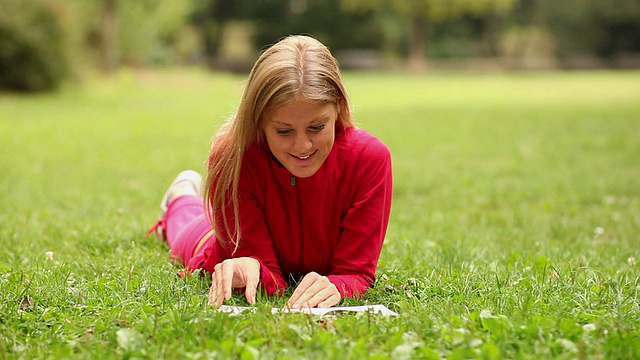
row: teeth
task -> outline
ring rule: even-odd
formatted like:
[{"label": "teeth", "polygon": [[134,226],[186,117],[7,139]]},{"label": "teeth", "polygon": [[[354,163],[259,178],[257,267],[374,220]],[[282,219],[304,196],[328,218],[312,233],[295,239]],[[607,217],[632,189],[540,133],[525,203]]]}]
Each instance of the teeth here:
[{"label": "teeth", "polygon": [[304,160],[308,159],[311,155],[307,155],[305,156],[295,156],[298,158],[302,160]]}]

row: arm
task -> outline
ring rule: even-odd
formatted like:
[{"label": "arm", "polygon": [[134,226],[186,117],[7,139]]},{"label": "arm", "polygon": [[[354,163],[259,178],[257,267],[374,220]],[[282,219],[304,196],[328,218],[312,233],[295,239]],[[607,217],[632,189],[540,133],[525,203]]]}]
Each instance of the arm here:
[{"label": "arm", "polygon": [[353,175],[357,182],[352,202],[348,211],[341,223],[341,235],[331,263],[331,268],[328,278],[337,288],[342,297],[352,297],[364,293],[375,281],[375,274],[389,219],[392,196],[392,179],[391,156],[386,146],[380,142],[376,141],[364,149],[355,165],[357,167]]},{"label": "arm", "polygon": [[[209,299],[208,304],[217,308],[221,306],[224,300],[230,300],[232,288],[245,288],[244,292],[249,303],[255,303],[257,286],[261,284],[263,290],[270,295],[277,294],[281,295],[288,285],[282,277],[268,233],[261,231],[267,229],[261,211],[253,200],[241,197],[240,204],[241,227],[243,225],[242,239],[240,244],[235,252],[229,240],[224,247],[220,241],[214,241],[208,250],[207,263],[203,268],[207,269],[212,268],[212,283],[209,293]],[[221,230],[225,239],[230,239],[229,234],[222,229]]]},{"label": "arm", "polygon": [[365,292],[375,281],[375,272],[389,218],[392,192],[392,181],[391,160],[388,148],[375,139],[370,149],[365,148],[358,156],[350,178],[355,179],[356,183],[348,186],[353,188],[348,211],[342,220],[340,237],[332,259],[329,276],[322,276],[314,272],[307,274],[298,285],[288,302],[288,306],[293,308],[310,307],[328,307],[338,304],[343,297],[352,297]]},{"label": "arm", "polygon": [[[205,254],[207,259],[204,269],[213,272],[215,266],[228,259],[251,258],[257,260],[259,267],[259,278],[261,287],[267,294],[272,295],[276,293],[282,294],[288,285],[282,276],[264,217],[264,210],[259,206],[256,196],[256,191],[254,184],[260,182],[253,177],[252,171],[260,172],[259,165],[247,163],[254,161],[260,163],[259,159],[251,159],[251,155],[245,155],[239,182],[239,209],[241,232],[241,240],[236,252],[230,240],[235,228],[235,221],[233,216],[233,207],[230,201],[225,210],[229,216],[228,223],[230,232],[226,231],[223,225],[219,227],[218,241],[213,242],[210,249],[206,250]],[[223,222],[222,214],[217,214],[216,221]]]},{"label": "arm", "polygon": [[283,279],[270,235],[266,224],[264,210],[258,205],[254,183],[261,180],[253,181],[253,177],[250,170],[255,168],[245,160],[243,167],[239,185],[239,199],[240,222],[242,230],[242,238],[236,253],[232,255],[233,258],[242,257],[250,257],[256,259],[260,264],[260,283],[263,290],[270,295],[276,294],[281,295],[288,286],[287,282]]}]

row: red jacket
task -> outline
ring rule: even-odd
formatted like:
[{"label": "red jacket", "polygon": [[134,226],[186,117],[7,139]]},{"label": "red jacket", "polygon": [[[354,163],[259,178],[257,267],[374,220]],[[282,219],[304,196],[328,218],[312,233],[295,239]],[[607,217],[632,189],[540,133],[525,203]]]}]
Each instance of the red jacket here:
[{"label": "red jacket", "polygon": [[380,140],[362,129],[337,130],[333,147],[325,162],[313,176],[306,178],[296,178],[273,157],[267,146],[251,146],[244,155],[239,186],[239,207],[242,238],[237,251],[233,255],[217,241],[213,241],[205,251],[204,269],[211,272],[216,264],[229,257],[253,257],[261,262],[261,286],[269,294],[282,293],[291,279],[297,280],[312,271],[328,277],[344,298],[365,292],[375,281],[375,273],[389,219],[392,195],[392,172],[390,151]]}]

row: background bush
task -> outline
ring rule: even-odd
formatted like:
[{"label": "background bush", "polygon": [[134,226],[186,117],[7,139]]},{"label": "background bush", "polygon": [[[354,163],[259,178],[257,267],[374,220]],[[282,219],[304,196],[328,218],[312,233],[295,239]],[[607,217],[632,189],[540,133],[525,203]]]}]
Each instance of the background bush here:
[{"label": "background bush", "polygon": [[69,16],[68,8],[60,1],[38,0],[0,0],[0,88],[5,88],[22,91],[37,91],[55,89],[70,74],[71,54],[71,49],[69,45],[71,38],[71,28],[68,24]]}]

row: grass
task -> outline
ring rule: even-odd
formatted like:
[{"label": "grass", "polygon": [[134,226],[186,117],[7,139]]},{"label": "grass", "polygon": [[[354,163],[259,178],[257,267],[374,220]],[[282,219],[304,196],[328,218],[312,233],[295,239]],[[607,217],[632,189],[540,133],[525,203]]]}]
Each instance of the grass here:
[{"label": "grass", "polygon": [[[160,197],[175,174],[185,168],[203,169],[209,138],[220,121],[235,109],[244,78],[196,71],[124,72],[112,80],[93,79],[55,94],[27,96],[0,93],[0,358],[280,358],[573,359],[639,359],[640,353],[640,71],[612,72],[413,75],[347,73],[346,80],[360,125],[387,142],[393,153],[395,182],[392,218],[380,261],[378,282],[363,300],[345,299],[344,304],[382,303],[401,314],[390,318],[365,314],[320,318],[303,315],[270,314],[269,308],[283,304],[283,299],[261,297],[255,315],[228,316],[205,306],[208,281],[197,274],[180,280],[163,244],[144,233],[157,217]],[[245,304],[238,294],[231,303]]]}]

